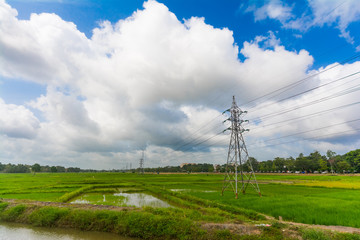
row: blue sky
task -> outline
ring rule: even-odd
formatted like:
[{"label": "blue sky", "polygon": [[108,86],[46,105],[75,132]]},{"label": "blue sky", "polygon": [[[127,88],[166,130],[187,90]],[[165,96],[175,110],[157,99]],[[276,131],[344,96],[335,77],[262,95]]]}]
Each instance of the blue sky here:
[{"label": "blue sky", "polygon": [[[341,62],[360,53],[360,7],[356,0],[324,1],[320,0],[302,1],[174,1],[98,1],[58,1],[42,0],[34,1],[9,0],[0,2],[2,18],[0,45],[4,51],[0,60],[4,68],[0,72],[1,124],[0,133],[4,145],[0,155],[4,162],[39,162],[43,164],[103,168],[120,168],[131,162],[137,162],[143,148],[147,149],[150,166],[175,165],[189,161],[222,163],[221,155],[226,148],[227,136],[214,137],[203,146],[198,142],[210,138],[223,128],[219,114],[230,105],[232,94],[237,96],[239,106],[257,111],[249,112],[249,118],[255,119],[250,126],[254,128],[295,117],[300,118],[334,106],[343,106],[360,100],[355,89],[359,83],[355,75],[325,87],[327,83],[359,71],[359,57],[343,63]],[[279,126],[278,131],[270,130],[249,133],[248,142],[264,150],[252,154],[260,160],[266,160],[278,156],[287,157],[318,150],[323,152],[330,148],[336,152],[343,153],[355,147],[358,141],[357,123],[348,121],[357,119],[356,107],[305,120],[295,124]],[[280,144],[273,148],[265,148],[271,138],[299,133],[302,129],[315,131],[313,136],[333,133],[335,137],[322,137],[302,143]],[[266,120],[263,115],[304,104],[327,93],[329,99],[316,105]],[[305,78],[310,79],[282,94],[248,104],[252,100]],[[317,131],[316,127],[324,126],[324,121],[339,126]],[[300,142],[311,137],[308,132],[292,138]],[[320,88],[292,98],[290,97],[316,87]],[[335,135],[342,129],[348,133]],[[337,64],[333,69],[322,71]],[[283,98],[290,98],[285,101],[278,101]]]}]

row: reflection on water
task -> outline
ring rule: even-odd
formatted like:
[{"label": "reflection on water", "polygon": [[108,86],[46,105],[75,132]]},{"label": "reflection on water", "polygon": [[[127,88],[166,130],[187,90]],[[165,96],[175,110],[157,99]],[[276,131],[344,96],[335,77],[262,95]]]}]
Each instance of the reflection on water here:
[{"label": "reflection on water", "polygon": [[215,192],[217,191],[211,190],[203,190],[187,189],[170,189],[171,191],[178,192],[204,192],[206,193]]},{"label": "reflection on water", "polygon": [[133,238],[122,237],[116,234],[97,232],[87,232],[73,229],[57,228],[53,228],[33,227],[28,225],[11,223],[6,223],[0,222],[0,240],[104,240],[102,239],[111,240],[129,240]]},{"label": "reflection on water", "polygon": [[137,207],[149,206],[154,207],[172,207],[169,204],[157,198],[147,194],[141,193],[116,193],[113,195],[117,196],[121,196],[125,197],[126,201],[126,204],[131,205],[133,205]]},{"label": "reflection on water", "polygon": [[105,205],[124,206],[129,206],[142,207],[146,206],[155,207],[171,207],[171,205],[159,199],[148,194],[142,193],[123,193],[119,192],[121,193],[107,194],[91,193],[85,194],[75,199],[70,203],[91,204]]}]

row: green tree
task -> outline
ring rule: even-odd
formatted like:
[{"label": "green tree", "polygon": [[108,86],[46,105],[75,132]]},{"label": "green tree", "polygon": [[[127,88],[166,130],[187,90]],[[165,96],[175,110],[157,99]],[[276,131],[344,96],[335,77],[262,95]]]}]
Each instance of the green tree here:
[{"label": "green tree", "polygon": [[35,164],[31,166],[32,171],[36,173],[36,172],[40,172],[41,168],[41,166],[37,163],[35,163]]},{"label": "green tree", "polygon": [[9,173],[25,173],[29,172],[29,167],[25,165],[21,164],[16,165],[12,164],[7,164],[5,167],[4,172]]},{"label": "green tree", "polygon": [[358,150],[351,151],[345,154],[344,156],[345,160],[349,163],[353,171],[360,172],[360,149],[356,149]]},{"label": "green tree", "polygon": [[262,172],[266,172],[267,171],[266,166],[266,162],[260,162],[259,165],[259,170]]},{"label": "green tree", "polygon": [[57,172],[65,172],[66,171],[65,167],[61,166],[56,166],[57,170]]},{"label": "green tree", "polygon": [[329,151],[328,149],[326,154],[328,162],[330,167],[331,173],[334,173],[335,168],[336,154],[336,153],[330,150]]},{"label": "green tree", "polygon": [[305,157],[301,152],[297,158],[296,158],[295,162],[295,166],[296,170],[301,171],[309,171],[311,168],[311,163],[307,157]]},{"label": "green tree", "polygon": [[[308,170],[314,171],[321,170],[321,165],[323,165],[323,159],[321,155],[318,151],[313,151],[315,152],[311,153],[310,154],[307,158],[309,159],[310,163],[310,169]],[[325,164],[326,166],[326,161]]]},{"label": "green tree", "polygon": [[328,159],[331,159],[335,157],[336,155],[336,153],[330,150],[329,151],[328,149],[326,154]]},{"label": "green tree", "polygon": [[57,173],[57,167],[56,166],[52,166],[51,168],[51,172],[55,173],[56,171]]},{"label": "green tree", "polygon": [[337,170],[341,173],[343,173],[345,171],[349,171],[351,168],[351,166],[347,161],[343,160],[337,163]]},{"label": "green tree", "polygon": [[285,161],[285,159],[283,158],[277,157],[273,160],[274,166],[275,164],[275,169],[276,171],[280,171],[280,172],[284,171]]},{"label": "green tree", "polygon": [[67,172],[80,172],[81,169],[76,167],[69,167],[68,169],[67,167]]},{"label": "green tree", "polygon": [[256,158],[252,157],[249,157],[248,161],[250,162],[253,168],[253,169],[255,172],[260,170],[260,166],[259,163]]},{"label": "green tree", "polygon": [[284,163],[286,167],[285,169],[292,172],[295,171],[295,159],[292,157],[290,157],[286,159]]}]

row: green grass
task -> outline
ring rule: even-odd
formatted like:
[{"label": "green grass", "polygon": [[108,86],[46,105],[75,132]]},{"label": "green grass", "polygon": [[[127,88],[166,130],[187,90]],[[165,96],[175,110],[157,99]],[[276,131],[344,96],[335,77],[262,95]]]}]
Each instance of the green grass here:
[{"label": "green grass", "polygon": [[356,207],[360,205],[360,191],[345,189],[319,188],[299,186],[294,186],[274,184],[267,184],[265,185],[260,185],[263,194],[260,199],[255,192],[250,191],[245,195],[239,195],[239,199],[235,199],[232,193],[228,192],[221,198],[218,193],[208,192],[189,192],[194,196],[220,203],[225,205],[229,205],[257,211],[276,217],[282,216],[284,220],[289,220],[297,222],[301,222],[311,224],[336,225],[360,227],[359,217],[360,215],[360,208]]},{"label": "green grass", "polygon": [[[223,175],[219,174],[147,174],[141,175],[135,174],[113,173],[40,173],[35,175],[29,174],[0,174],[0,198],[28,199],[33,200],[67,202],[86,193],[94,193],[115,192],[119,188],[125,188],[129,191],[145,191],[184,210],[180,212],[172,213],[178,216],[182,214],[193,220],[214,221],[218,222],[225,221],[242,221],[261,220],[257,212],[264,213],[276,217],[281,216],[286,220],[314,224],[337,225],[360,227],[360,222],[356,216],[360,216],[360,189],[360,176],[336,175],[338,176],[322,175],[257,174],[257,179],[261,182],[260,187],[263,196],[259,198],[256,192],[249,188],[246,195],[240,195],[238,200],[234,199],[234,194],[227,190],[222,198],[220,194],[222,185]],[[170,189],[186,189],[187,191],[174,192]],[[157,215],[155,210],[144,211]]]},{"label": "green grass", "polygon": [[13,207],[8,207],[2,212],[0,212],[0,219],[5,221],[27,223],[43,227],[70,227],[80,229],[86,231],[100,231],[111,232],[132,237],[147,239],[214,239],[216,238],[209,237],[209,233],[201,229],[198,224],[183,216],[177,215],[173,215],[153,214],[145,210],[133,211],[111,211],[105,210],[99,211],[53,207],[41,207],[30,204],[26,206],[21,204]]},{"label": "green grass", "polygon": [[305,240],[334,240],[332,239],[341,240],[360,240],[360,235],[358,234],[339,233],[328,231],[319,230],[317,229],[306,228],[300,230],[302,238]]},{"label": "green grass", "polygon": [[8,199],[29,199],[39,201],[56,201],[65,193],[59,192],[55,192],[53,193],[20,193],[4,194],[0,195],[1,198]]},{"label": "green grass", "polygon": [[25,210],[26,209],[26,205],[20,204],[22,205],[13,206],[15,207],[6,208],[5,211],[1,212],[0,219],[1,220],[12,222],[16,221],[22,214]]}]

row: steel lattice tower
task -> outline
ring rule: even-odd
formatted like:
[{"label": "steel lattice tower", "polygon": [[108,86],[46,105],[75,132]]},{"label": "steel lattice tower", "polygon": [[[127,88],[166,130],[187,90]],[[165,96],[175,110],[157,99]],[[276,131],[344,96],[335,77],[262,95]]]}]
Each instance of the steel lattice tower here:
[{"label": "steel lattice tower", "polygon": [[142,152],[142,157],[140,158],[139,171],[140,174],[144,174],[144,157],[145,159],[144,149]]},{"label": "steel lattice tower", "polygon": [[[236,200],[238,197],[238,188],[244,195],[249,184],[256,190],[261,197],[261,193],[259,187],[257,183],[254,171],[251,163],[249,159],[248,153],[243,135],[244,132],[249,131],[249,129],[245,129],[242,125],[244,122],[248,122],[248,120],[243,120],[241,115],[247,113],[246,111],[242,111],[237,105],[235,100],[235,96],[233,96],[233,100],[231,108],[224,112],[230,112],[230,118],[226,120],[231,121],[231,127],[225,130],[231,130],[231,134],[229,146],[227,159],[226,170],[224,179],[223,183],[222,194],[223,195],[226,188],[230,185],[235,193]],[[244,167],[246,164],[248,167],[248,172],[244,171]]]}]

